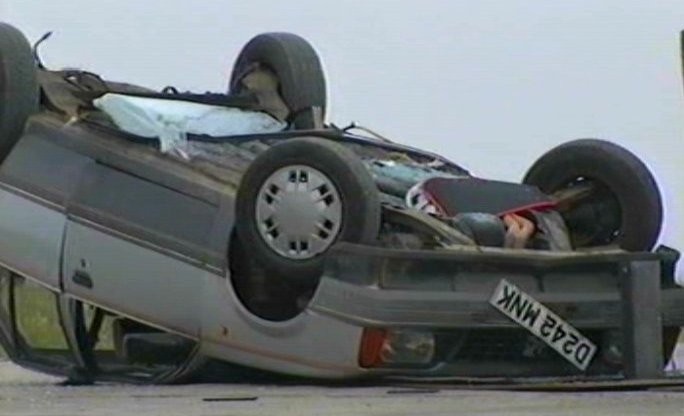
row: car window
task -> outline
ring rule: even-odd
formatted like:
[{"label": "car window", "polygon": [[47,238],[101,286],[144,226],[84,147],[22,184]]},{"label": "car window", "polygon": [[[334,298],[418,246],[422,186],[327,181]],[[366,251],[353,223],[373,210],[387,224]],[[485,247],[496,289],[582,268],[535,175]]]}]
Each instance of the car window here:
[{"label": "car window", "polygon": [[18,332],[29,348],[36,350],[64,350],[68,348],[59,320],[56,295],[43,287],[24,278],[16,277],[14,284],[14,305],[15,320]]},{"label": "car window", "polygon": [[196,352],[196,342],[174,334],[164,332],[141,323],[106,311],[92,304],[72,299],[69,309],[74,312],[69,319],[73,320],[80,355],[85,359],[89,371],[99,379],[115,381],[162,381],[168,377],[175,377],[182,373],[187,365],[194,360]]},{"label": "car window", "polygon": [[0,268],[0,342],[4,348],[11,349],[3,353],[12,353],[13,357],[24,365],[40,369],[57,374],[63,374],[73,363],[73,354],[67,341],[61,326],[56,293],[23,277],[4,269]]}]

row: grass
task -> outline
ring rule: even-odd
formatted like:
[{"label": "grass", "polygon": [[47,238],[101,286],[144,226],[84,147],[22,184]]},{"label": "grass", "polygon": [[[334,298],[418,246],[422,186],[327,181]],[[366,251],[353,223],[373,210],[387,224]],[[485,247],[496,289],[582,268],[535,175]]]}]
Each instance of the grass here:
[{"label": "grass", "polygon": [[[37,349],[60,350],[68,349],[59,320],[56,295],[40,286],[27,280],[17,280],[15,288],[15,297],[18,329],[31,348]],[[100,335],[100,341],[97,346],[97,350],[113,350],[111,327],[112,317],[106,317]],[[0,275],[0,295],[2,299],[0,305],[5,311],[8,307],[7,300],[7,279]],[[88,321],[93,316],[92,308],[86,307],[86,317]],[[0,346],[0,358],[6,358],[6,354]]]},{"label": "grass", "polygon": [[15,294],[16,300],[17,322],[19,330],[31,347],[39,349],[66,349],[67,345],[63,335],[59,320],[56,297],[53,293],[31,282],[24,280],[22,284],[18,286]]}]

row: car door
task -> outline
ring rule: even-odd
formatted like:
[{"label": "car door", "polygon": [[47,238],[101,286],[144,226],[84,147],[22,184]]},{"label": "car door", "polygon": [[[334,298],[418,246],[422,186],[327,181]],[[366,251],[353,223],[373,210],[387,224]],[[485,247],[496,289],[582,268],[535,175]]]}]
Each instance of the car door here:
[{"label": "car door", "polygon": [[192,337],[198,336],[200,323],[199,318],[200,295],[203,281],[208,273],[221,274],[222,268],[215,251],[209,248],[214,237],[214,224],[220,210],[217,205],[104,164],[96,163],[86,171],[67,210],[68,215],[64,247],[63,277],[64,289],[67,293],[102,307],[158,327]]},{"label": "car door", "polygon": [[60,269],[64,232],[66,221],[65,206],[71,196],[84,168],[94,163],[92,159],[59,146],[38,134],[24,135],[0,166],[0,265],[49,287],[56,291],[60,291]]}]

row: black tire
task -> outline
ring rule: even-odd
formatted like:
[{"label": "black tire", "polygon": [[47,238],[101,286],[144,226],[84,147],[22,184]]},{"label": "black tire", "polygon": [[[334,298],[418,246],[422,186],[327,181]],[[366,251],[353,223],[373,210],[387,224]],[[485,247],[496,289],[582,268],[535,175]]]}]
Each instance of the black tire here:
[{"label": "black tire", "polygon": [[615,244],[628,251],[648,251],[652,249],[660,234],[663,212],[661,197],[655,179],[644,163],[629,151],[613,143],[595,139],[582,139],[563,144],[551,150],[538,159],[525,175],[523,182],[527,184],[536,185],[543,191],[550,194],[579,183],[590,183],[594,189],[591,194],[574,208],[561,213],[566,221],[575,248]]},{"label": "black tire", "polygon": [[242,178],[236,198],[236,228],[239,244],[243,245],[259,265],[265,269],[269,277],[281,279],[301,288],[311,288],[316,285],[323,270],[325,252],[308,259],[291,259],[281,255],[268,246],[257,229],[256,210],[257,199],[263,183],[277,170],[287,166],[302,165],[316,169],[330,178],[339,193],[342,209],[341,224],[335,241],[371,244],[376,240],[379,231],[381,208],[377,188],[370,174],[360,159],[348,148],[328,140],[317,138],[298,138],[281,142],[258,156],[250,166]]},{"label": "black tire", "polygon": [[326,84],[324,72],[318,55],[310,43],[299,36],[289,33],[264,33],[252,38],[244,47],[240,53],[233,67],[230,84],[230,93],[239,93],[242,87],[241,80],[256,64],[262,65],[273,71],[277,76],[279,81],[280,95],[289,108],[291,121],[296,129],[310,129],[315,128],[314,114],[309,110],[313,107],[319,107],[324,119],[326,107]]},{"label": "black tire", "polygon": [[36,67],[30,45],[22,33],[11,25],[0,23],[0,162],[7,156],[22,133],[27,119],[32,114],[39,110],[39,85],[37,79]]}]

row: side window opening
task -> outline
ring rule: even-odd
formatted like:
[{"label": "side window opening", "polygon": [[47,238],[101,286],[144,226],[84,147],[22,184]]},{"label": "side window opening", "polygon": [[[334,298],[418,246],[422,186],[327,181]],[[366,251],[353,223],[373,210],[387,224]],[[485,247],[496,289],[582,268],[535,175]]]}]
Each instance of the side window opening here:
[{"label": "side window opening", "polygon": [[145,324],[110,312],[93,305],[77,300],[70,300],[71,304],[68,309],[73,312],[70,318],[72,322],[79,351],[85,361],[88,372],[98,379],[117,381],[137,380],[143,382],[163,382],[169,377],[174,378],[191,366],[188,364],[194,362],[197,355],[197,343],[189,339],[151,327]]},{"label": "side window opening", "polygon": [[24,277],[0,267],[0,357],[7,356],[22,366],[87,383],[93,380],[163,382],[189,377],[201,367],[205,360],[198,353],[198,344],[190,339],[154,328],[137,321],[104,310],[94,305],[70,298],[60,298],[58,294]]},{"label": "side window opening", "polygon": [[0,343],[4,349],[9,350],[1,352],[29,366],[34,366],[57,374],[68,373],[69,369],[73,367],[74,356],[62,328],[57,294],[34,282],[8,270],[0,268]]}]

